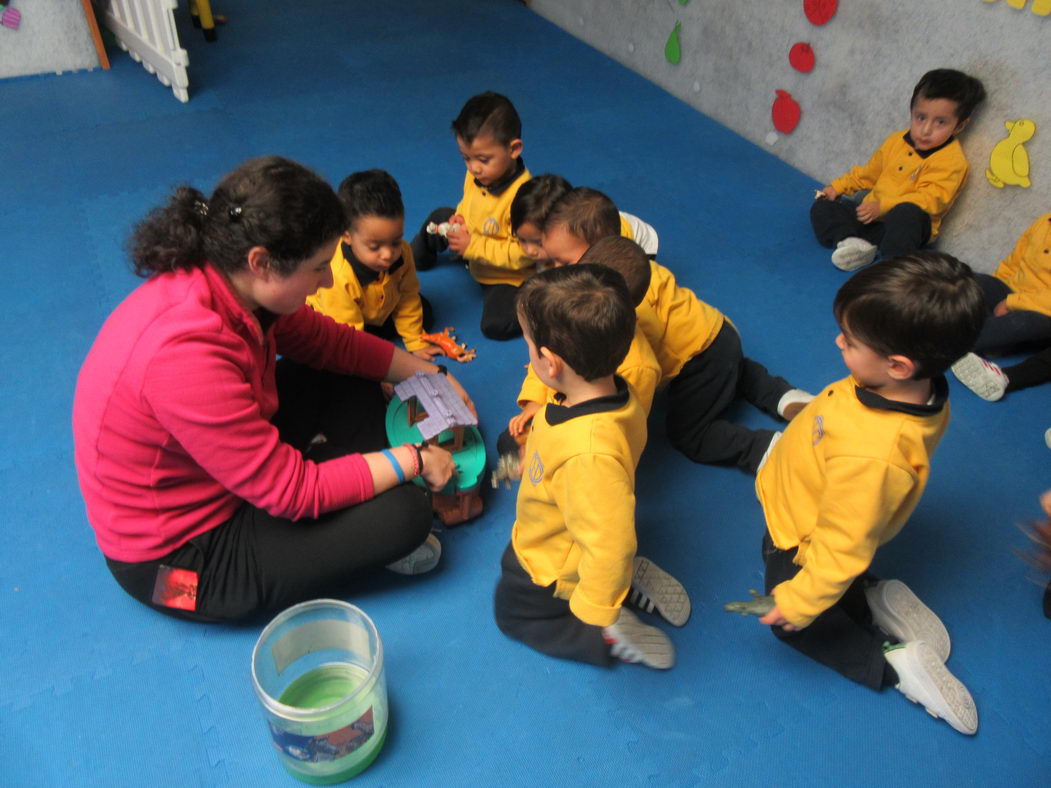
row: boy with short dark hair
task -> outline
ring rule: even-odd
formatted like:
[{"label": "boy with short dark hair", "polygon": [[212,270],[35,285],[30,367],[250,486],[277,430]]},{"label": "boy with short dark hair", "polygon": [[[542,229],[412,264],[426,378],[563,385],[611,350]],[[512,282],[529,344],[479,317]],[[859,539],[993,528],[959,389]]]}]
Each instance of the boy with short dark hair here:
[{"label": "boy with short dark hair", "polygon": [[[616,369],[616,373],[630,385],[643,408],[645,415],[649,414],[655,393],[662,376],[661,366],[637,320],[632,341],[626,354]],[[635,271],[630,281],[625,277],[631,305],[636,308],[644,298],[648,283],[648,259],[642,249],[632,240],[618,236],[604,238],[589,249],[581,259],[580,263],[593,263],[617,270],[616,259],[624,255],[639,255],[646,264],[647,279],[644,283]],[[521,412],[511,419],[508,426],[508,434],[516,438],[523,433],[542,404],[553,401],[556,392],[542,383],[530,364],[517,399]]]},{"label": "boy with short dark hair", "polygon": [[[535,270],[535,263],[522,249],[511,229],[510,206],[518,190],[531,176],[522,159],[521,121],[512,103],[504,96],[490,91],[471,97],[451,125],[458,147],[467,167],[461,200],[456,208],[438,208],[430,214],[411,244],[419,267],[423,271],[435,265],[438,253],[446,247],[465,260],[471,275],[483,288],[482,332],[486,337],[499,340],[512,338],[520,333],[514,307],[516,290]],[[446,236],[426,232],[429,224],[451,224]]]},{"label": "boy with short dark hair", "polygon": [[407,350],[429,361],[440,351],[419,339],[431,325],[431,306],[421,295],[411,247],[404,240],[404,208],[398,183],[386,172],[376,169],[350,174],[340,184],[338,194],[346,214],[348,225],[330,263],[333,276],[333,286],[319,290],[307,298],[307,303],[316,310],[336,320],[390,340],[401,338]]},{"label": "boy with short dark hair", "polygon": [[780,640],[856,682],[877,690],[890,684],[962,733],[973,734],[977,728],[977,711],[968,690],[944,667],[951,645],[943,623],[899,580],[878,581],[868,570],[879,547],[899,533],[920,500],[930,472],[930,459],[950,419],[944,371],[976,340],[983,320],[982,292],[968,266],[945,254],[921,251],[889,260],[855,275],[837,293],[833,310],[841,331],[836,341],[851,376],[828,386],[791,422],[757,475],[756,490],[768,525],[763,544],[766,593],[772,595],[773,609],[760,619]]},{"label": "boy with short dark hair", "polygon": [[504,633],[548,655],[606,666],[616,658],[663,669],[673,666],[675,649],[661,630],[644,624],[623,606],[626,601],[658,612],[672,624],[682,626],[690,614],[689,598],[681,585],[647,559],[636,556],[634,477],[636,465],[646,442],[646,418],[630,388],[614,373],[633,339],[635,318],[622,277],[601,266],[583,265],[540,272],[519,289],[518,312],[533,368],[542,382],[560,393],[557,403],[545,404],[536,414],[526,444],[511,541],[502,558],[502,575],[496,589],[494,604],[497,623]]},{"label": "boy with short dark hair", "polygon": [[[938,236],[941,222],[957,197],[967,175],[968,164],[957,136],[965,129],[975,108],[986,96],[980,80],[953,69],[937,69],[926,73],[915,86],[910,103],[911,128],[890,134],[866,165],[855,167],[819,191],[810,211],[811,222],[819,244],[834,249],[831,262],[843,271],[852,271],[871,263],[880,251],[885,259],[919,249]],[[870,189],[860,204],[840,196]]]},{"label": "boy with short dark hair", "polygon": [[[762,429],[751,429],[725,420],[725,414],[735,400],[744,399],[773,417],[788,421],[813,397],[742,354],[741,340],[734,326],[720,311],[697,298],[690,289],[678,286],[672,272],[653,260],[629,256],[624,260],[640,269],[635,276],[644,277],[643,263],[649,267],[648,290],[636,310],[639,323],[660,364],[664,381],[670,381],[667,432],[671,444],[696,463],[732,464],[754,474],[780,432]],[[552,210],[545,225],[543,244],[557,265],[575,264],[599,237],[609,237],[617,208],[607,196],[589,188],[568,193]],[[575,234],[588,232],[592,237]]]}]

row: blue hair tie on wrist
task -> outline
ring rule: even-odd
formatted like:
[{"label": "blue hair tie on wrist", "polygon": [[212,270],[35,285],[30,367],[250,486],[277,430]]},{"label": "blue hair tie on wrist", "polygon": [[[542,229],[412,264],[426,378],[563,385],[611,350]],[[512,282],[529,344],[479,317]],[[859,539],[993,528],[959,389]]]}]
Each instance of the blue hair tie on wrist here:
[{"label": "blue hair tie on wrist", "polygon": [[383,449],[381,452],[387,459],[395,471],[399,482],[405,482],[406,478],[403,470],[393,454],[389,449]]}]

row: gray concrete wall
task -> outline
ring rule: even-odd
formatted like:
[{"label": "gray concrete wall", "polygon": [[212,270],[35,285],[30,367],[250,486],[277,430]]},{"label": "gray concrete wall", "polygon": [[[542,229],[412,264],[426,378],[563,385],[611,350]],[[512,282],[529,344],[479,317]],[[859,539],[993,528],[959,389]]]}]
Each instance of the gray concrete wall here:
[{"label": "gray concrete wall", "polygon": [[99,68],[99,61],[80,0],[10,0],[9,7],[18,9],[22,15],[20,27],[16,30],[0,26],[0,78],[55,72]]},{"label": "gray concrete wall", "polygon": [[[961,138],[971,165],[970,178],[943,228],[939,247],[971,263],[978,270],[991,271],[1032,221],[1051,207],[1051,18],[1010,7],[1005,0],[840,0],[835,16],[825,26],[813,26],[804,15],[803,0],[690,0],[684,5],[678,0],[531,0],[530,8],[823,184],[856,164],[864,163],[888,133],[908,126],[911,89],[923,72],[938,67],[957,68],[981,78],[989,96]],[[993,146],[1007,135],[1003,121],[1023,118],[1035,121],[1038,132],[1026,145],[1031,160],[1031,187],[993,188],[984,175]],[[777,89],[789,91],[802,107],[802,119],[793,133],[785,136],[774,131],[770,111]],[[800,73],[788,63],[789,48],[800,40],[813,46],[817,64],[809,74]],[[665,58],[665,45],[676,24],[680,23],[681,61],[674,65]]]}]

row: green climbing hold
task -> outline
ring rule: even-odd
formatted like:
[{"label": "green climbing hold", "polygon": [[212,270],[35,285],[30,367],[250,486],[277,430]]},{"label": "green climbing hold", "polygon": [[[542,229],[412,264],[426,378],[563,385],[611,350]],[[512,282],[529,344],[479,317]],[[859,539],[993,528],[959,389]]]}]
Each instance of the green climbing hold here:
[{"label": "green climbing hold", "polygon": [[689,1],[690,0],[679,0],[680,4],[681,5],[685,6]]},{"label": "green climbing hold", "polygon": [[681,47],[679,37],[679,33],[681,29],[682,25],[678,22],[674,28],[667,41],[665,48],[665,56],[668,61],[673,64],[678,64],[681,59]]}]

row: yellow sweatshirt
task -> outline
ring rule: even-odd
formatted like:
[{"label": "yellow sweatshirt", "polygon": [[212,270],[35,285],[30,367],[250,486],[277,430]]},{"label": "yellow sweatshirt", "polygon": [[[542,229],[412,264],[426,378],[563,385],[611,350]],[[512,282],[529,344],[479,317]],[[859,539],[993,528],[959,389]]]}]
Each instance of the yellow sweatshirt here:
[{"label": "yellow sweatshirt", "polygon": [[890,401],[857,387],[856,381],[851,376],[828,386],[791,421],[757,475],[756,488],[772,542],[781,550],[798,549],[794,562],[803,567],[795,577],[774,587],[773,594],[783,616],[794,625],[804,627],[839,600],[853,580],[870,566],[877,548],[899,533],[919,501],[929,477],[931,457],[947,425],[950,416],[945,378],[934,380],[934,404],[920,406]]},{"label": "yellow sweatshirt", "polygon": [[423,330],[423,313],[419,290],[419,284],[410,243],[402,241],[402,257],[389,271],[376,273],[355,260],[349,245],[340,242],[331,261],[334,283],[332,287],[321,289],[307,298],[307,303],[314,309],[342,323],[363,329],[365,325],[380,326],[393,314],[395,327],[410,352],[427,346],[418,339]]},{"label": "yellow sweatshirt", "polygon": [[555,596],[569,601],[570,610],[585,623],[605,627],[615,622],[631,583],[633,559],[636,551],[634,478],[635,468],[646,442],[646,416],[628,386],[618,378],[618,394],[595,399],[569,408],[555,404],[544,405],[536,415],[525,446],[525,462],[518,493],[512,545],[520,564],[538,586],[555,585]]},{"label": "yellow sweatshirt", "polygon": [[508,183],[487,188],[479,185],[468,171],[465,176],[463,196],[455,211],[465,219],[470,241],[462,255],[476,281],[483,284],[503,284],[519,286],[535,272],[535,262],[523,252],[511,229],[510,208],[519,187],[532,176],[520,162],[519,169]]},{"label": "yellow sweatshirt", "polygon": [[[636,323],[635,336],[623,361],[615,373],[630,384],[644,411],[648,417],[656,389],[661,377],[661,369],[656,357],[640,327]],[[527,373],[517,400],[519,406],[524,407],[528,402],[543,403],[556,403],[557,392],[544,384],[537,376],[531,365],[527,365]]]},{"label": "yellow sweatshirt", "polygon": [[720,311],[697,298],[691,290],[677,285],[673,274],[667,268],[651,260],[651,281],[645,297],[636,310],[639,324],[658,359],[665,379],[675,378],[689,359],[708,348],[722,328],[725,318]]},{"label": "yellow sweatshirt", "polygon": [[918,151],[913,148],[908,130],[891,133],[864,166],[858,166],[831,182],[831,186],[841,194],[850,195],[860,190],[871,190],[863,202],[876,201],[880,204],[880,218],[898,204],[906,202],[914,203],[931,217],[931,239],[937,237],[941,221],[956,199],[967,175],[968,164],[959,141],[955,138],[933,151]]},{"label": "yellow sweatshirt", "polygon": [[1051,212],[1040,217],[1019,239],[1012,253],[999,264],[994,276],[1004,282],[1013,292],[1005,299],[1010,310],[1029,310],[1051,316]]}]

